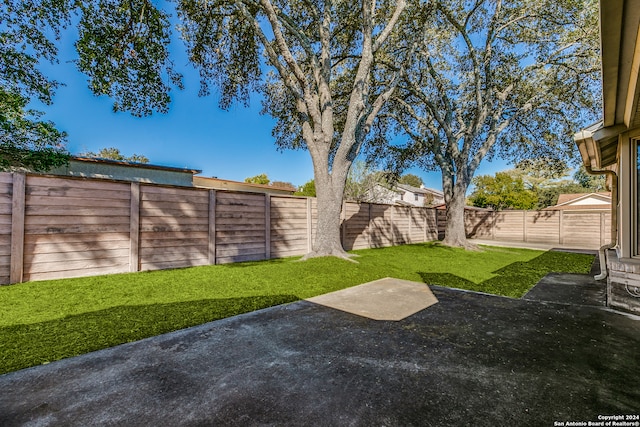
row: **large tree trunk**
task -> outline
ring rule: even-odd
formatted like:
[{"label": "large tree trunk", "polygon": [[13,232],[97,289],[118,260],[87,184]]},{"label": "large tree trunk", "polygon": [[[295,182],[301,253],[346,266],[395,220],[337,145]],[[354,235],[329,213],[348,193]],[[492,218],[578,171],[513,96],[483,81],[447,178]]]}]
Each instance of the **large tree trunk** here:
[{"label": "large tree trunk", "polygon": [[340,236],[341,217],[343,197],[347,173],[350,165],[349,161],[335,159],[331,174],[325,155],[320,160],[312,157],[314,161],[314,177],[316,184],[317,210],[317,219],[316,233],[311,252],[305,255],[304,259],[325,256],[334,256],[347,259],[351,257],[343,248]]},{"label": "large tree trunk", "polygon": [[321,185],[317,187],[317,213],[318,217],[315,238],[312,251],[306,258],[317,256],[334,256],[345,257],[347,255],[342,246],[340,235],[340,226],[342,207],[342,196],[338,196],[336,189]]},{"label": "large tree trunk", "polygon": [[467,249],[476,250],[477,246],[473,245],[468,241],[466,236],[465,217],[466,191],[468,186],[458,181],[451,189],[450,194],[446,203],[446,216],[445,237],[442,243],[447,246],[460,247]]}]

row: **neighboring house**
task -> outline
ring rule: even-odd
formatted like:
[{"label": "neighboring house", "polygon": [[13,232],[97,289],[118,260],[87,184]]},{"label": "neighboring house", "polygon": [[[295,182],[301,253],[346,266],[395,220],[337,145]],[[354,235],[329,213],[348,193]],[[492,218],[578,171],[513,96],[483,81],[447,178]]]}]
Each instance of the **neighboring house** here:
[{"label": "neighboring house", "polygon": [[197,187],[220,190],[239,191],[245,192],[264,193],[279,195],[292,195],[295,191],[295,189],[278,187],[269,185],[257,184],[228,180],[221,179],[213,177],[203,177],[193,176],[193,185]]},{"label": "neighboring house", "polygon": [[596,174],[607,174],[612,183],[612,228],[611,244],[601,248],[601,264],[606,265],[605,270],[599,277],[607,276],[607,305],[640,314],[640,102],[640,0],[600,0],[601,45],[603,89],[603,120],[585,129],[574,136],[587,171]]},{"label": "neighboring house", "polygon": [[149,164],[93,158],[77,157],[72,157],[67,165],[50,170],[45,174],[78,177],[97,178],[136,182],[183,186],[193,186],[193,180],[194,174],[200,173],[200,170],[162,166]]},{"label": "neighboring house", "polygon": [[607,211],[611,210],[611,192],[599,192],[597,193],[586,193],[564,194],[560,194],[556,205],[547,207],[543,210],[587,210],[592,211],[596,210]]},{"label": "neighboring house", "polygon": [[368,189],[366,194],[365,201],[369,203],[388,204],[395,204],[395,201],[401,198],[402,193],[395,189],[387,186],[376,183],[372,188]]},{"label": "neighboring house", "polygon": [[423,187],[419,188],[404,184],[396,184],[396,186],[390,188],[380,184],[376,184],[373,188],[368,191],[367,201],[373,203],[390,204],[394,204],[406,206],[417,206],[421,207],[428,206],[433,206],[444,203],[444,196],[442,192],[436,190]]},{"label": "neighboring house", "polygon": [[402,193],[400,199],[395,201],[400,204],[405,204],[413,206],[435,206],[444,203],[444,195],[442,192],[422,186],[419,188],[404,184],[397,184],[396,187],[397,191]]}]

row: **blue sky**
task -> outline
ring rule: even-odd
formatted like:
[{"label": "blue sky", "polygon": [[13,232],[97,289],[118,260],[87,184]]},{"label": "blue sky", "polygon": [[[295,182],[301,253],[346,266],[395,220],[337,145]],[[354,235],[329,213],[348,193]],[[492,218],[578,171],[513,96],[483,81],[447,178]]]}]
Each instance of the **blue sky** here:
[{"label": "blue sky", "polygon": [[[86,76],[77,71],[72,61],[77,57],[73,46],[74,32],[66,32],[60,42],[60,63],[42,67],[48,76],[66,85],[57,90],[52,106],[33,105],[46,113],[46,118],[68,133],[68,149],[73,154],[98,150],[105,147],[117,147],[124,155],[143,154],[154,164],[203,170],[201,176],[214,176],[224,179],[243,181],[247,177],[266,173],[272,181],[287,181],[299,186],[314,177],[310,154],[305,151],[278,151],[270,132],[275,121],[270,117],[259,114],[261,104],[257,95],[253,97],[249,109],[239,104],[226,111],[218,109],[216,93],[208,97],[198,97],[199,82],[197,73],[188,63],[181,43],[178,39],[172,46],[176,67],[185,77],[185,90],[173,90],[171,107],[168,114],[155,114],[149,117],[138,118],[126,113],[112,113],[112,100],[106,97],[96,97],[88,90]],[[440,173],[412,169],[408,171],[421,177],[427,187],[441,189]],[[482,164],[476,175],[491,174],[509,167],[503,161],[499,160]]]}]

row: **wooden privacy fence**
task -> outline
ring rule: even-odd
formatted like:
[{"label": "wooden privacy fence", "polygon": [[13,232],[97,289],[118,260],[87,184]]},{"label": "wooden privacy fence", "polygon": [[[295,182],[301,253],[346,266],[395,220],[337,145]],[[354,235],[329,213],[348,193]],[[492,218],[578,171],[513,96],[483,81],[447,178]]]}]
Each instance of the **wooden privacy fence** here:
[{"label": "wooden privacy fence", "polygon": [[[90,179],[0,173],[0,284],[28,281],[267,259],[305,254],[311,249],[317,222],[316,199],[247,193]],[[611,215],[600,212],[554,211],[508,211],[498,212],[469,210],[466,214],[467,235],[487,239],[547,243],[594,249],[608,241]],[[444,228],[444,211],[430,208],[413,208],[389,205],[344,203],[340,235],[346,250],[379,247],[436,240]]]},{"label": "wooden privacy fence", "polygon": [[[311,249],[317,221],[316,199],[146,184],[22,174],[0,173],[0,284],[40,280],[266,259],[305,254]],[[342,239],[346,250],[435,240],[437,236],[434,210],[425,208],[409,208],[384,205],[346,203],[343,210]]]},{"label": "wooden privacy fence", "polygon": [[[610,242],[611,230],[611,214],[607,211],[552,210],[530,211],[515,210],[511,211],[489,211],[467,210],[465,214],[465,225],[467,237],[500,241],[554,244],[580,249],[597,249],[603,245]],[[440,238],[444,237],[444,228],[446,221],[444,210],[438,210],[438,225]]]}]

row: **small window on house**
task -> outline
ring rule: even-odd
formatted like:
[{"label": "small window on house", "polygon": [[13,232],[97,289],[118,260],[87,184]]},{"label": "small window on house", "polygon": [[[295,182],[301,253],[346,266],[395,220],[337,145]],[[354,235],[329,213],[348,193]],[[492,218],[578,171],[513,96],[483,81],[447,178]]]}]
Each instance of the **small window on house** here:
[{"label": "small window on house", "polygon": [[418,194],[414,194],[414,200],[417,201],[419,200],[419,198]]}]

